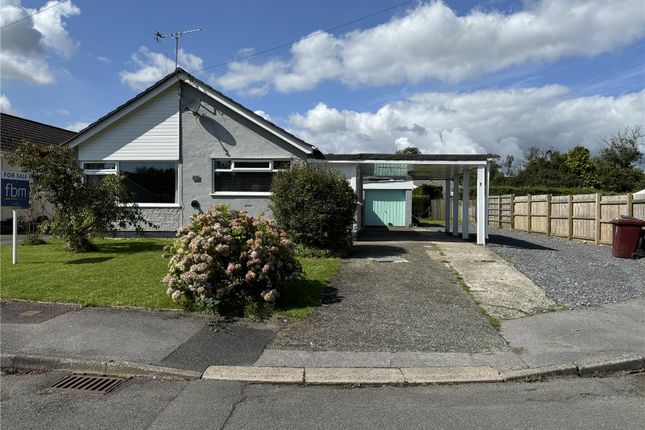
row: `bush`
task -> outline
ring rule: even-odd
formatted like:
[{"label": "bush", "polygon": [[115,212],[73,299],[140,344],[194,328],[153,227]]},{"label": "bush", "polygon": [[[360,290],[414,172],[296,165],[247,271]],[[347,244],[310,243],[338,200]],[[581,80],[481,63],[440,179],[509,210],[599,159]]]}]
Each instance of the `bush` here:
[{"label": "bush", "polygon": [[25,239],[21,242],[22,245],[26,246],[30,246],[43,245],[48,243],[37,233],[29,233]]},{"label": "bush", "polygon": [[230,210],[226,205],[216,205],[203,214],[193,216],[192,223],[179,229],[174,243],[165,249],[165,255],[170,258],[168,264],[169,272],[163,281],[168,286],[167,293],[174,301],[182,301],[187,308],[214,311],[224,315],[239,315],[246,309],[259,309],[266,314],[266,308],[273,304],[282,291],[282,283],[287,280],[300,277],[302,269],[295,257],[295,246],[287,237],[286,232],[277,228],[273,222],[251,217],[246,211]]},{"label": "bush", "polygon": [[296,243],[309,247],[333,250],[342,250],[351,246],[351,233],[356,210],[357,198],[349,183],[343,175],[323,165],[311,164],[300,164],[287,171],[283,171],[274,175],[271,189],[272,195],[270,207],[278,224],[286,230]]},{"label": "bush", "polygon": [[416,217],[427,217],[429,212],[430,205],[431,199],[430,201],[430,196],[426,195],[412,195],[412,214]]}]

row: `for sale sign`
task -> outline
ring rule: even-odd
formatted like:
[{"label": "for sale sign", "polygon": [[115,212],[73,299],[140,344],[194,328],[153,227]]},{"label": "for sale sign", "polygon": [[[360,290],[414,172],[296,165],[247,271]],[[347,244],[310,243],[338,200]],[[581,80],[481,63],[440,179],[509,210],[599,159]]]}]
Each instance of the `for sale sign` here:
[{"label": "for sale sign", "polygon": [[12,207],[29,208],[29,174],[24,172],[2,171],[0,184],[1,200],[1,205],[4,207]]}]

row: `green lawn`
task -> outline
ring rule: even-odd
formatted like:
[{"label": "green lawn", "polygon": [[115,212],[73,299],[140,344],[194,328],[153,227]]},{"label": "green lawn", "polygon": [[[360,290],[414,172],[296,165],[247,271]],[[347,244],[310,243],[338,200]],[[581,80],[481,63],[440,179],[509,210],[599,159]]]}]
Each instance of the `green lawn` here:
[{"label": "green lawn", "polygon": [[[163,246],[172,242],[168,239],[146,239],[101,239],[95,241],[100,251],[80,254],[63,251],[63,241],[52,240],[46,245],[18,247],[18,265],[11,266],[11,246],[0,246],[0,297],[32,300],[79,303],[94,306],[127,306],[153,308],[178,308],[165,294],[165,288],[161,282],[166,272],[166,260],[161,255]],[[338,271],[340,260],[336,258],[317,259],[301,258],[306,279],[290,284],[282,305],[277,314],[286,317],[303,318],[311,314],[318,303],[325,285]]]},{"label": "green lawn", "polygon": [[325,286],[338,272],[340,265],[340,258],[299,258],[305,274],[305,279],[291,283],[286,286],[286,296],[274,313],[274,316],[279,318],[283,317],[296,318],[306,318],[313,313],[320,304],[321,297]]},{"label": "green lawn", "polygon": [[166,270],[166,261],[161,255],[163,246],[171,242],[166,239],[103,239],[94,241],[101,251],[86,253],[73,253],[64,251],[62,241],[52,240],[46,245],[18,247],[18,265],[11,266],[11,246],[0,246],[0,260],[2,264],[0,297],[46,301],[71,302],[95,306],[125,305],[129,306],[153,308],[174,308],[178,307],[165,293],[165,289],[161,282]]}]

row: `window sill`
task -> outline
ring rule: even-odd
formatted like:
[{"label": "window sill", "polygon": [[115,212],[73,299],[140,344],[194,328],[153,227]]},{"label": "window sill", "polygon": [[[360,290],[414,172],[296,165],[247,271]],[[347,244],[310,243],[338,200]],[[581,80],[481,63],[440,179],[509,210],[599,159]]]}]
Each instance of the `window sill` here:
[{"label": "window sill", "polygon": [[132,206],[136,205],[140,208],[181,208],[181,205],[177,203],[135,203],[131,204],[128,204],[124,206]]},{"label": "window sill", "polygon": [[267,197],[272,195],[272,193],[270,192],[235,192],[231,191],[229,192],[223,191],[219,191],[221,192],[216,192],[209,194],[212,196],[250,196]]}]

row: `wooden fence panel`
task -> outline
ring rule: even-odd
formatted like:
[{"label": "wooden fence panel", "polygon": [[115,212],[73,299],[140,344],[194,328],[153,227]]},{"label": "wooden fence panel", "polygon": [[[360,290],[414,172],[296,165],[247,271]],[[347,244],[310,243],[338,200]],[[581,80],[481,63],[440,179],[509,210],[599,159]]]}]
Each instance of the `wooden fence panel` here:
[{"label": "wooden fence panel", "polygon": [[568,222],[569,204],[568,196],[551,196],[551,216],[550,220],[551,224],[551,236],[568,237],[568,230],[569,226]]},{"label": "wooden fence panel", "polygon": [[617,195],[615,196],[602,196],[601,200],[600,215],[601,230],[600,241],[601,244],[612,244],[612,226],[609,222],[613,219],[618,218],[622,215],[628,215],[627,195]]},{"label": "wooden fence panel", "polygon": [[547,234],[548,233],[547,220],[547,215],[548,211],[547,204],[548,195],[535,195],[531,197],[531,232]]},{"label": "wooden fence panel", "polygon": [[612,241],[612,226],[610,221],[623,215],[645,219],[645,197],[634,197],[630,194],[610,196],[602,196],[598,194],[582,194],[565,196],[536,195],[520,196],[507,195],[499,196],[490,196],[488,203],[489,213],[488,222],[489,226],[514,229],[529,232],[581,240],[610,245]]},{"label": "wooden fence panel", "polygon": [[500,210],[501,218],[501,228],[510,228],[514,224],[512,219],[513,215],[513,211],[512,207],[513,203],[513,195],[500,195],[501,201],[501,212]]},{"label": "wooden fence panel", "polygon": [[635,197],[634,196],[632,205],[633,209],[633,216],[640,219],[645,219],[645,197]]},{"label": "wooden fence panel", "polygon": [[591,241],[595,240],[595,205],[596,199],[595,194],[573,195],[573,238],[587,241]]},{"label": "wooden fence panel", "polygon": [[[444,199],[432,199],[431,202],[431,218],[437,220],[444,220]],[[476,219],[476,200],[470,200],[469,210],[469,214],[470,222],[474,223]],[[462,217],[463,214],[462,209],[462,200],[459,201],[458,220],[463,222]],[[452,207],[452,203],[450,206],[451,219],[453,215]]]}]

